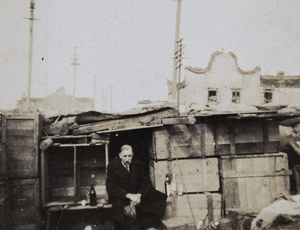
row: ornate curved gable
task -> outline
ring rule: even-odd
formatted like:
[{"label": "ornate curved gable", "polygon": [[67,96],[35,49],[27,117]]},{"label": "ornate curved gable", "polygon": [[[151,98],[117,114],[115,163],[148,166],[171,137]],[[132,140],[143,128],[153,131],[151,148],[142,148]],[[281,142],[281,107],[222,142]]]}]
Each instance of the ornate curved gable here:
[{"label": "ornate curved gable", "polygon": [[[205,69],[201,68],[193,67],[189,66],[185,67],[185,69],[197,74],[203,74],[211,70],[212,65],[215,59],[218,55],[224,54],[224,52],[215,51],[217,52],[213,53],[211,57],[207,67]],[[228,52],[228,53],[234,60],[236,64],[237,70],[242,74],[253,74],[261,70],[261,68],[259,67],[255,67],[253,70],[249,71],[245,71],[241,69],[238,65],[237,59],[236,55],[231,52]]]}]

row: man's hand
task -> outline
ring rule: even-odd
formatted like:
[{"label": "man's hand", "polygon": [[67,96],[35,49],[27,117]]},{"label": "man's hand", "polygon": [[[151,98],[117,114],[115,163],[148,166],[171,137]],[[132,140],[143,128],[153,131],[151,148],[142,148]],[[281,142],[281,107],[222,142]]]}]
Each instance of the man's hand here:
[{"label": "man's hand", "polygon": [[140,204],[141,200],[141,194],[137,193],[139,194],[134,194],[128,193],[127,195],[126,193],[126,198],[130,199],[133,203],[135,205],[136,205]]}]

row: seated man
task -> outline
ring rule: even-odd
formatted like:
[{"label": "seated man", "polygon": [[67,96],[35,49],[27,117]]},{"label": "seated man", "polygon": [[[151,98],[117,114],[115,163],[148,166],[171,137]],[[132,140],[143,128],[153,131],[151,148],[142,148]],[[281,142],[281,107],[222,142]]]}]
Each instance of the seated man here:
[{"label": "seated man", "polygon": [[[159,218],[164,214],[166,206],[166,195],[156,190],[152,187],[144,169],[143,163],[134,158],[134,154],[130,145],[125,145],[121,147],[121,151],[118,158],[110,162],[107,169],[106,189],[109,196],[109,199],[113,207],[113,222],[115,230],[121,230],[158,227],[160,222]],[[136,210],[136,220],[134,216],[129,217],[124,214],[124,207],[130,204],[134,205]]]}]

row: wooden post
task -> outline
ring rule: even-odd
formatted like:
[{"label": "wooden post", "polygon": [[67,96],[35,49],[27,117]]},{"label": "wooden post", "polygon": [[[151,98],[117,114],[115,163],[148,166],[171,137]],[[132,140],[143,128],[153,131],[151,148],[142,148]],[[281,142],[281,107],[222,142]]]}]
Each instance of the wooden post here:
[{"label": "wooden post", "polygon": [[235,138],[236,140],[235,135],[236,135],[234,131],[236,125],[235,125],[234,121],[230,120],[232,121],[229,121],[229,132],[230,148],[230,153],[231,155],[235,155],[236,153],[236,146],[234,145],[236,145],[235,141],[236,143]]},{"label": "wooden post", "polygon": [[269,132],[268,125],[269,127],[268,123],[269,124],[268,120],[262,120],[263,137],[263,149],[264,153],[268,153],[269,151]]},{"label": "wooden post", "polygon": [[32,68],[32,62],[33,44],[33,21],[35,20],[34,17],[35,1],[33,0],[31,0],[30,5],[30,9],[31,13],[30,14],[30,18],[26,18],[30,20],[30,31],[29,46],[28,71],[27,88],[26,106],[27,111],[30,107],[31,88]]},{"label": "wooden post", "polygon": [[79,177],[77,176],[78,174],[77,159],[77,150],[76,146],[73,146],[74,154],[74,170],[73,168],[74,172],[74,202],[78,201],[77,200],[78,193],[79,181]]},{"label": "wooden post", "polygon": [[109,161],[109,157],[108,146],[109,142],[108,141],[105,145],[105,157],[106,171],[107,173],[107,168]]},{"label": "wooden post", "polygon": [[214,209],[213,204],[213,198],[212,194],[208,193],[206,194],[207,198],[207,202],[208,216],[208,224],[212,222],[213,220],[214,222],[214,218],[213,209]]},{"label": "wooden post", "polygon": [[75,111],[76,107],[76,98],[75,94],[76,88],[76,66],[80,64],[78,63],[77,62],[77,51],[76,53],[77,48],[75,45],[74,50],[74,62],[70,64],[74,66],[74,70],[73,85],[73,108]]},{"label": "wooden post", "polygon": [[[175,36],[174,53],[175,54],[177,50],[177,41],[179,38],[180,30],[180,26],[181,8],[181,0],[177,0],[177,6],[176,19]],[[172,91],[172,101],[175,102],[176,100],[176,95],[177,77],[176,60],[174,57],[173,64],[173,74]]]}]

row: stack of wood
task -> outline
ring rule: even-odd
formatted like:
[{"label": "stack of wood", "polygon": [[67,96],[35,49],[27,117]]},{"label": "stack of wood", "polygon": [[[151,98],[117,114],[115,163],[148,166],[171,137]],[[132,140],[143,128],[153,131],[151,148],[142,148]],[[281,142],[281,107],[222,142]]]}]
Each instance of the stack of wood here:
[{"label": "stack of wood", "polygon": [[220,219],[221,213],[221,195],[219,192],[220,185],[218,171],[218,159],[214,153],[214,141],[213,128],[210,124],[202,123],[197,124],[180,125],[171,125],[158,129],[153,132],[153,140],[149,150],[151,159],[150,162],[150,177],[156,189],[165,192],[164,183],[166,175],[171,175],[171,182],[172,195],[168,199],[168,208],[166,213],[164,222],[168,229],[180,225],[190,224],[194,226],[201,220],[211,221]]},{"label": "stack of wood", "polygon": [[283,194],[289,194],[289,190],[290,186],[289,179],[291,172],[288,167],[288,161],[287,154],[279,152],[280,137],[279,134],[279,124],[278,120],[270,118],[266,119],[262,117],[254,119],[242,119],[237,121],[219,122],[217,127],[216,144],[216,153],[220,156],[220,175],[222,191],[225,201],[227,209],[233,209],[237,211],[252,213],[258,213],[260,209],[272,203],[274,199]]},{"label": "stack of wood", "polygon": [[[232,115],[212,118],[197,117],[196,124],[173,124],[157,129],[153,132],[152,144],[150,148],[150,177],[157,190],[164,191],[164,183],[166,175],[170,175],[172,179],[177,185],[177,191],[168,198],[169,204],[164,222],[168,228],[177,224],[190,223],[195,227],[199,221],[207,220],[206,224],[211,221],[215,221],[221,218],[221,210],[225,215],[230,209],[239,212],[258,213],[260,209],[272,203],[273,200],[281,195],[289,193],[289,176],[292,172],[288,169],[287,154],[279,152],[279,124],[276,118],[260,116],[235,119]],[[178,187],[183,187],[183,195],[178,194]]]},{"label": "stack of wood", "polygon": [[124,114],[119,116],[115,116],[115,118],[111,119],[105,119],[97,118],[100,120],[96,123],[95,119],[90,119],[94,122],[79,125],[72,128],[72,134],[77,135],[88,134],[97,132],[102,133],[116,131],[121,131],[139,129],[152,127],[163,126],[162,119],[164,118],[176,116],[178,115],[178,111],[172,108],[166,107],[168,108],[163,108],[146,112],[138,113],[140,114]]}]

